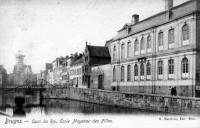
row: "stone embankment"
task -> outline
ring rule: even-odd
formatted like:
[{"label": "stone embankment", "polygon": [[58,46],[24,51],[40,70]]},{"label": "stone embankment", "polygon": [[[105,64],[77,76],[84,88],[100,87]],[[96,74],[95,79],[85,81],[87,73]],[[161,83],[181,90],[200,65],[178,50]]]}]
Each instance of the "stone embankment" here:
[{"label": "stone embankment", "polygon": [[176,113],[180,113],[182,114],[186,113],[191,114],[200,114],[200,98],[187,97],[169,96],[150,94],[129,93],[101,90],[89,89],[75,88],[71,87],[69,88],[53,88],[46,91],[45,98],[57,98],[77,100],[82,101],[99,104],[117,106],[132,108],[142,109],[146,110],[150,110],[158,112]]}]

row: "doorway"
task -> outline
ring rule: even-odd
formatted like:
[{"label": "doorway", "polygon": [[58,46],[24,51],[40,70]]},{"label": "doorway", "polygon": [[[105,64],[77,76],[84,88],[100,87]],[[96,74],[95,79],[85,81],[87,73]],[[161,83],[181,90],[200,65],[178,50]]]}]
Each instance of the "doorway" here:
[{"label": "doorway", "polygon": [[98,75],[98,89],[103,89],[103,75]]}]

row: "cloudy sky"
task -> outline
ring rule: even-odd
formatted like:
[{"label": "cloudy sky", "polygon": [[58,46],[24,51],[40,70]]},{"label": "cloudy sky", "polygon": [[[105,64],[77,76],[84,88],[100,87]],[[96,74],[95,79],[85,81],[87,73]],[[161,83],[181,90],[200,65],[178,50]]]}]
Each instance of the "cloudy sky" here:
[{"label": "cloudy sky", "polygon": [[[164,10],[164,0],[0,0],[0,64],[4,65],[8,73],[11,73],[13,69],[13,65],[16,63],[15,56],[18,50],[22,50],[26,57],[24,63],[32,65],[33,72],[36,73],[43,69],[46,62],[52,62],[56,57],[65,56],[75,52],[83,52],[86,40],[93,45],[104,45],[106,40],[108,40],[113,37],[116,33],[125,23],[130,22],[132,14],[136,13],[140,15],[140,20]],[[174,0],[174,5],[177,5],[189,0]]]}]

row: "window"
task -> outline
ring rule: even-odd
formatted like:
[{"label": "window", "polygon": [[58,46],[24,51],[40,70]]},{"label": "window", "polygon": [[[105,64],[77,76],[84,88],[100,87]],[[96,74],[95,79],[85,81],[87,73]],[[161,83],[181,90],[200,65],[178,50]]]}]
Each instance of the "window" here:
[{"label": "window", "polygon": [[121,58],[124,59],[125,57],[125,45],[123,43],[121,46]]},{"label": "window", "polygon": [[189,43],[189,27],[186,23],[182,28],[182,37],[183,45],[188,45]]},{"label": "window", "polygon": [[138,65],[136,63],[134,66],[134,76],[138,76]]},{"label": "window", "polygon": [[150,52],[149,49],[151,49],[151,37],[152,36],[148,35],[147,40],[147,51]]},{"label": "window", "polygon": [[113,60],[117,59],[116,58],[116,46],[114,46],[113,51]]},{"label": "window", "polygon": [[131,65],[128,65],[127,68],[127,81],[131,81]]},{"label": "window", "polygon": [[163,75],[163,61],[158,61],[158,75]]},{"label": "window", "polygon": [[131,27],[128,27],[128,34],[130,34],[132,30]]},{"label": "window", "polygon": [[163,31],[159,32],[158,37],[158,49],[159,51],[163,50],[163,44],[164,40],[163,39],[163,32],[161,32]]},{"label": "window", "polygon": [[121,81],[124,81],[124,66],[121,66]]},{"label": "window", "polygon": [[168,42],[169,48],[173,48],[174,47],[175,37],[174,32],[174,28],[171,28],[168,32]]},{"label": "window", "polygon": [[139,43],[137,39],[135,41],[134,47],[135,55],[138,55],[139,47]]},{"label": "window", "polygon": [[168,32],[168,43],[170,44],[174,43],[174,29],[172,27]]},{"label": "window", "polygon": [[144,54],[145,52],[145,42],[143,36],[141,39],[141,53]]},{"label": "window", "polygon": [[151,75],[151,65],[149,61],[147,64],[147,75]]},{"label": "window", "polygon": [[185,56],[182,60],[181,64],[182,64],[181,68],[182,66],[182,78],[187,78],[188,76],[188,71],[189,73],[188,67],[189,69],[188,64],[188,60]]},{"label": "window", "polygon": [[140,68],[140,75],[143,76],[144,76],[144,63],[141,63]]},{"label": "window", "polygon": [[158,46],[163,46],[163,32],[159,32],[158,37]]},{"label": "window", "polygon": [[129,41],[127,45],[127,57],[130,57],[131,53],[131,42]]},{"label": "window", "polygon": [[115,66],[113,69],[113,82],[117,81],[116,80],[116,77]]},{"label": "window", "polygon": [[170,74],[174,74],[174,61],[175,60],[171,59],[169,60],[168,61],[168,73]]}]

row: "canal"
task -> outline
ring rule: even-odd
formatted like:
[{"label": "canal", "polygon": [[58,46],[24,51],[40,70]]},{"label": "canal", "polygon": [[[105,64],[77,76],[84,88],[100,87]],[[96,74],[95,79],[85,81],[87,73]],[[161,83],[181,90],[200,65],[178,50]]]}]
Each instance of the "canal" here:
[{"label": "canal", "polygon": [[[70,113],[85,114],[131,114],[136,115],[141,114],[145,115],[154,114],[164,114],[162,113],[156,113],[151,111],[135,109],[126,108],[118,107],[103,105],[89,103],[77,101],[70,100],[54,99],[44,99],[41,101],[39,92],[34,92],[30,94],[25,94],[21,92],[12,92],[0,91],[0,115],[3,116],[8,116],[12,117],[13,116],[17,116],[16,113],[23,113],[23,116],[29,115],[33,115],[37,114],[38,115],[45,116],[57,114],[68,114]],[[19,109],[16,107],[15,98],[21,96],[25,97],[24,103],[22,107]]]}]

